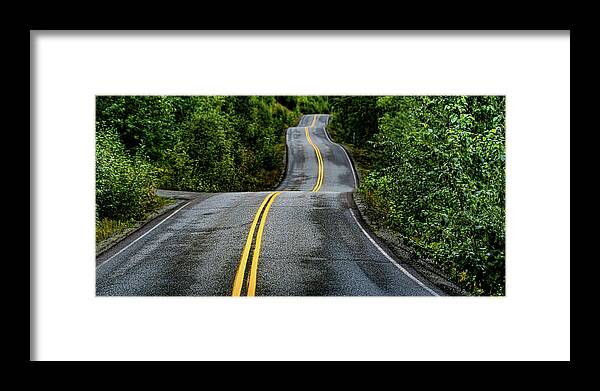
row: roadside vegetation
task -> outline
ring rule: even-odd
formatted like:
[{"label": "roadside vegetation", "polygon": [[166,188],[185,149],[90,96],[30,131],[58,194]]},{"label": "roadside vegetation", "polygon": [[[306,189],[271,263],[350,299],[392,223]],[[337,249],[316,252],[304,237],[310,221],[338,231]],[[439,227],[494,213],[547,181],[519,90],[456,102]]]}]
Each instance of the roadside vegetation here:
[{"label": "roadside vegetation", "polygon": [[96,101],[96,222],[97,242],[134,225],[136,221],[142,220],[165,204],[155,193],[157,188],[172,190],[207,192],[236,191],[257,191],[272,188],[277,185],[284,170],[285,130],[297,122],[302,113],[327,112],[327,99],[322,97],[286,96],[97,96]]},{"label": "roadside vegetation", "polygon": [[393,231],[422,256],[431,260],[453,281],[475,295],[505,295],[505,98],[501,96],[356,96],[352,97],[329,97],[332,116],[330,124],[331,133],[336,140],[345,143],[357,158],[362,178],[359,193],[378,223]]}]

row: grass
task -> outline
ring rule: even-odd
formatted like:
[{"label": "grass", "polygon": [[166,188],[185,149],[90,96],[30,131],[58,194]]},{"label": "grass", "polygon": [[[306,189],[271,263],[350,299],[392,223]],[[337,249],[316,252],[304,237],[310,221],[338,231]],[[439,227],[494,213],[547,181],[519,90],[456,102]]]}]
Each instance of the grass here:
[{"label": "grass", "polygon": [[136,225],[136,220],[115,220],[107,218],[104,218],[96,221],[96,244],[97,244],[113,236],[121,233],[127,229],[132,228]]}]

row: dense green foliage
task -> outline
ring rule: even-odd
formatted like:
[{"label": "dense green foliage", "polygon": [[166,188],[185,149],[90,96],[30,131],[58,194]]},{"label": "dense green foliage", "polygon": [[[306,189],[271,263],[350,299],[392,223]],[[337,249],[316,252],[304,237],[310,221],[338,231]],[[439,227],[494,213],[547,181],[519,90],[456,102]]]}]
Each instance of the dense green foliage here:
[{"label": "dense green foliage", "polygon": [[297,114],[323,113],[329,113],[329,102],[328,97],[324,96],[276,96],[276,101]]},{"label": "dense green foliage", "polygon": [[156,204],[156,198],[154,194],[156,178],[156,172],[147,160],[139,153],[132,156],[128,154],[120,141],[117,133],[113,131],[107,131],[96,134],[96,210],[97,218],[126,219],[131,218],[136,219],[142,217],[147,210],[152,210]]},{"label": "dense green foliage", "polygon": [[330,122],[330,127],[338,140],[358,146],[362,146],[377,132],[379,111],[377,107],[377,97],[373,96],[337,96],[329,98],[332,113],[334,113]]},{"label": "dense green foliage", "polygon": [[195,191],[251,191],[264,190],[276,185],[283,170],[285,146],[285,129],[295,124],[300,114],[327,111],[327,99],[322,97],[226,96],[98,96],[96,100],[96,193],[96,206],[97,218],[138,219],[156,206],[155,188]]},{"label": "dense green foliage", "polygon": [[[338,137],[347,142],[352,142],[351,133],[356,131],[355,140],[358,145],[364,145],[369,158],[370,170],[361,183],[359,191],[378,216],[380,222],[397,232],[421,254],[433,260],[456,282],[474,294],[503,295],[505,287],[505,98],[498,96],[435,96],[431,97],[345,97],[332,100],[332,124]],[[377,124],[373,131],[373,117]]]}]

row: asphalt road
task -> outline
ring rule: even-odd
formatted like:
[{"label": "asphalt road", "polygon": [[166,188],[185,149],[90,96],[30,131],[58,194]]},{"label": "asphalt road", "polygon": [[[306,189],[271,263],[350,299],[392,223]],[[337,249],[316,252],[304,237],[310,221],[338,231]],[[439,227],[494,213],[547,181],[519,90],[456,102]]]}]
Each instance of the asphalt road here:
[{"label": "asphalt road", "polygon": [[372,235],[361,221],[352,198],[357,182],[349,157],[341,146],[332,142],[326,131],[328,115],[307,115],[302,117],[298,126],[287,129],[288,158],[285,178],[275,191],[249,193],[186,193],[186,199],[177,208],[147,225],[96,258],[96,295],[101,296],[231,296],[401,296],[429,296],[443,294],[413,271],[409,271]]}]

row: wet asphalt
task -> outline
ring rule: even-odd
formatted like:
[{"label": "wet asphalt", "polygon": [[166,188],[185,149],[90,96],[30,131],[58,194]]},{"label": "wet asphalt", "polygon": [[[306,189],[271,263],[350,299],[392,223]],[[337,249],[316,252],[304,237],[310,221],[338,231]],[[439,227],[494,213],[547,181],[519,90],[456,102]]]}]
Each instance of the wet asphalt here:
[{"label": "wet asphalt", "polygon": [[[410,276],[401,269],[402,262],[394,257],[376,238],[378,244],[395,262],[390,261],[368,238],[355,218],[361,219],[351,196],[357,182],[349,157],[340,145],[333,143],[326,131],[329,115],[304,115],[297,126],[287,129],[287,164],[285,176],[276,190],[281,192],[272,205],[265,222],[256,282],[256,296],[432,296],[432,291],[443,294],[415,272]],[[272,191],[236,193],[181,193],[180,206],[151,222],[96,258],[96,296],[231,296],[235,275],[252,221],[261,203]],[[323,184],[318,192],[313,192],[318,174],[318,162],[315,152],[305,137],[305,127],[309,127],[311,141],[320,149],[323,159]]]}]

